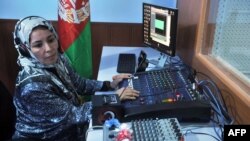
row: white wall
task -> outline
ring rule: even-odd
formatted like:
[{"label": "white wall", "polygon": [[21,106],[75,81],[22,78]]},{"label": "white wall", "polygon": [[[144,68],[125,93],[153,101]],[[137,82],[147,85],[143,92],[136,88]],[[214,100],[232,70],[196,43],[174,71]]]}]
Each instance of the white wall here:
[{"label": "white wall", "polygon": [[144,2],[151,3],[163,6],[168,6],[174,8],[176,7],[176,0],[90,0],[91,14],[91,21],[100,22],[120,22],[125,23],[123,22],[132,23],[142,23],[142,3]]},{"label": "white wall", "polygon": [[[176,6],[176,0],[90,0],[91,16],[91,21],[98,22],[112,22],[135,23],[141,23],[142,21],[141,16],[142,18],[142,3],[144,2],[151,3],[163,6],[167,6],[175,8]],[[49,20],[57,20],[58,15],[57,12],[58,0],[0,0],[0,19],[19,19],[28,16],[32,15],[36,15],[41,16]]]},{"label": "white wall", "polygon": [[28,16],[34,15],[38,15],[43,17],[49,20],[57,20],[57,0],[0,0],[0,19],[19,19]]}]

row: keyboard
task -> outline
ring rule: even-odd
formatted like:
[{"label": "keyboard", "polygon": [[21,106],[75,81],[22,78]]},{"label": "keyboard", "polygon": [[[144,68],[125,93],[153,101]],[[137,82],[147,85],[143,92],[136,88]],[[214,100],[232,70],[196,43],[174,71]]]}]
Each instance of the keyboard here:
[{"label": "keyboard", "polygon": [[136,64],[136,55],[131,53],[120,53],[118,58],[117,71],[119,73],[133,73],[135,72]]}]

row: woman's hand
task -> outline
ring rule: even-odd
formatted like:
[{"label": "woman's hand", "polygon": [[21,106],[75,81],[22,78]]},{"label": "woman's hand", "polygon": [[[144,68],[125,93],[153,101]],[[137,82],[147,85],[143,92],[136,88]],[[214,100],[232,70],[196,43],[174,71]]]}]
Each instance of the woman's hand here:
[{"label": "woman's hand", "polygon": [[112,81],[113,80],[110,85],[112,89],[113,87],[113,89],[117,88],[117,87],[119,83],[120,82],[124,79],[132,78],[130,77],[133,75],[125,73],[123,74],[119,74],[112,77]]},{"label": "woman's hand", "polygon": [[116,92],[120,98],[121,102],[123,100],[132,100],[136,99],[139,95],[139,91],[137,91],[129,87],[125,87],[118,89]]}]

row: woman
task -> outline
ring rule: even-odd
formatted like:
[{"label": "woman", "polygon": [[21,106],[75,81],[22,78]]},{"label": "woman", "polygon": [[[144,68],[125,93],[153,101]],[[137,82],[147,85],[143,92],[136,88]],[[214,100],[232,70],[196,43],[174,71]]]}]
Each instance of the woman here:
[{"label": "woman", "polygon": [[[68,60],[60,51],[57,34],[54,29],[51,23],[41,17],[35,16],[29,16],[17,22],[14,33],[14,40],[15,46],[19,54],[18,61],[17,61],[20,67],[20,71],[16,80],[16,89],[14,97],[14,102],[17,113],[16,131],[12,139],[21,139],[25,140],[29,139],[40,140],[68,140],[72,141],[79,140],[83,137],[84,133],[81,128],[88,124],[88,119],[91,109],[91,102],[82,103],[79,99],[79,95],[90,95],[97,91],[115,90],[118,84],[122,79],[131,77],[129,74],[123,74],[114,76],[112,82],[106,81],[105,82],[87,79],[81,77],[71,68]],[[122,88],[116,91],[121,100],[128,99],[134,99],[138,96],[139,92],[130,88]]]}]

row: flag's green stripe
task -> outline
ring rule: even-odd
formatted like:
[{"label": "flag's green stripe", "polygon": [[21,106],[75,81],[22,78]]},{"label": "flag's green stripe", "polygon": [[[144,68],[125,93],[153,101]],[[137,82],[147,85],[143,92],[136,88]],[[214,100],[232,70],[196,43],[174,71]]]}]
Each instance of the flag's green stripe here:
[{"label": "flag's green stripe", "polygon": [[76,39],[65,52],[71,61],[73,67],[80,75],[85,77],[88,78],[92,78],[92,50],[91,39],[91,35],[90,22],[88,22],[83,30],[80,34],[78,38],[76,38]]}]

